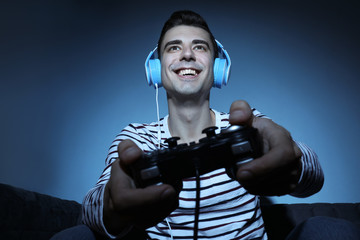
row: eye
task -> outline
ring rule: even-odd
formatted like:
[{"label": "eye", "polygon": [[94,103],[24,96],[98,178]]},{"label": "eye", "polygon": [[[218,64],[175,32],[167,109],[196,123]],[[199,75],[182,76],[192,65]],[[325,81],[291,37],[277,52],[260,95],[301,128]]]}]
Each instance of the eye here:
[{"label": "eye", "polygon": [[180,47],[175,45],[171,46],[169,46],[167,50],[168,52],[172,52],[180,50]]},{"label": "eye", "polygon": [[207,50],[206,46],[202,45],[196,45],[195,47],[194,45],[194,50],[205,51]]}]

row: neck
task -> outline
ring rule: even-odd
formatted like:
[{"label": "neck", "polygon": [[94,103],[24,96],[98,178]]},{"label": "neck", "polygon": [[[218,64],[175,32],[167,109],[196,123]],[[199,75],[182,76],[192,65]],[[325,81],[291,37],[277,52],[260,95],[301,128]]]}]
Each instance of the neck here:
[{"label": "neck", "polygon": [[180,143],[198,142],[199,139],[205,136],[202,132],[203,129],[207,127],[213,126],[216,124],[215,115],[210,109],[209,104],[209,100],[199,102],[189,101],[185,101],[177,102],[172,100],[168,98],[169,116],[168,124],[171,135],[180,137]]}]

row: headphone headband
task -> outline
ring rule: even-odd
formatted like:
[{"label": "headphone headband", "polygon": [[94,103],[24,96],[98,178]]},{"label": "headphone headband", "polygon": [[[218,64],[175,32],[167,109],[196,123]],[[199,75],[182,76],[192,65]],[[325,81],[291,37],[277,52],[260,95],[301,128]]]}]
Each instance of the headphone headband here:
[{"label": "headphone headband", "polygon": [[[218,57],[214,61],[213,72],[214,70],[214,80],[213,87],[221,88],[223,86],[227,85],[230,76],[231,62],[230,56],[219,41],[215,40],[217,45]],[[145,66],[146,78],[149,85],[150,86],[157,84],[159,88],[162,86],[161,77],[161,64],[159,59],[157,55],[157,46],[149,54],[145,62]]]}]

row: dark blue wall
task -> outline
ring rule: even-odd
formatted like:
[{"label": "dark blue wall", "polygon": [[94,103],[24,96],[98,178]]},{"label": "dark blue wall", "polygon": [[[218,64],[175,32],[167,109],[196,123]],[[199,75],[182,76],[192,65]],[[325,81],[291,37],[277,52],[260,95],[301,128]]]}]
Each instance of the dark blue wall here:
[{"label": "dark blue wall", "polygon": [[[27,1],[14,1],[2,2],[0,18],[1,29],[0,38],[1,149],[0,178],[1,182],[69,199],[81,201],[86,192],[94,185],[101,173],[108,148],[115,135],[130,122],[150,122],[156,120],[155,91],[146,84],[143,67],[146,56],[155,46],[163,23],[175,9],[192,9],[204,16],[217,39],[221,41],[231,56],[233,65],[229,86],[221,90],[212,90],[212,107],[221,111],[227,111],[232,101],[245,98],[252,105],[288,129],[295,139],[309,144],[318,154],[326,175],[326,181],[322,191],[309,199],[297,199],[289,197],[275,198],[277,202],[354,202],[360,200],[360,192],[357,185],[360,181],[358,156],[360,128],[359,65],[360,48],[359,5],[349,1],[244,1],[209,1],[192,1],[174,3],[167,1],[46,1],[34,4]],[[161,116],[167,114],[163,89],[160,93],[160,106]]]}]

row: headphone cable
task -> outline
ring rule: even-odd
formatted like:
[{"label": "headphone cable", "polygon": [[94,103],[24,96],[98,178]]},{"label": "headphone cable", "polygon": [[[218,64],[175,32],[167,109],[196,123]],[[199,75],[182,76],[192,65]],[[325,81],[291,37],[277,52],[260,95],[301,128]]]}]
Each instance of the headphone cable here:
[{"label": "headphone cable", "polygon": [[[196,199],[195,208],[194,225],[194,232],[193,239],[196,240],[198,239],[198,230],[199,220],[200,202],[200,176],[199,171],[198,164],[195,164],[196,176]],[[196,163],[198,162],[196,161],[195,161]]]},{"label": "headphone cable", "polygon": [[[157,129],[158,129],[157,133],[158,141],[158,149],[162,148],[161,147],[161,131],[160,122],[159,105],[158,96],[159,90],[158,85],[159,84],[155,83],[156,94],[155,98],[156,102],[157,118],[157,122],[158,126]],[[173,240],[173,238],[172,229],[170,224],[167,218],[165,218],[165,220],[169,229],[170,233],[170,236],[171,240]]]},{"label": "headphone cable", "polygon": [[158,149],[162,148],[161,147],[161,133],[160,120],[159,107],[158,94],[159,90],[158,85],[159,84],[155,83],[156,94],[155,98],[156,102],[157,118],[157,123],[158,127],[157,125],[158,132],[157,130],[158,144]]}]

